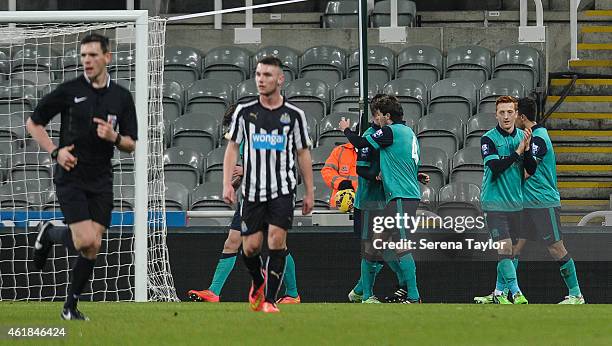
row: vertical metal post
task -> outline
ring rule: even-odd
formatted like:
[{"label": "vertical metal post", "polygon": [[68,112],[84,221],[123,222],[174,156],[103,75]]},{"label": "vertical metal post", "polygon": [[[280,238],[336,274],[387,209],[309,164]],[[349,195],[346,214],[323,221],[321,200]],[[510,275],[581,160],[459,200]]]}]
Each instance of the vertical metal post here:
[{"label": "vertical metal post", "polygon": [[520,26],[524,27],[528,25],[528,0],[520,0]]},{"label": "vertical metal post", "polygon": [[577,35],[578,37],[577,29],[578,31],[577,16],[578,16],[577,12],[579,4],[579,1],[575,0],[570,0],[570,35],[571,53],[570,60],[578,60],[577,47]]},{"label": "vertical metal post", "polygon": [[[221,28],[222,30],[222,14],[219,13],[214,15],[214,29],[220,30]],[[214,0],[214,10],[216,11],[220,11],[222,8],[222,0]]]},{"label": "vertical metal post", "polygon": [[391,0],[390,5],[391,6],[390,11],[390,26],[393,27],[397,27],[398,23],[398,5],[397,0]]},{"label": "vertical metal post", "polygon": [[134,10],[134,0],[126,0],[126,9],[129,10]]},{"label": "vertical metal post", "polygon": [[[245,20],[245,27],[248,28],[253,28],[253,10],[251,9],[247,9],[245,15],[246,15]],[[247,6],[248,7],[253,5],[253,1],[251,0],[245,0],[245,6]]]},{"label": "vertical metal post", "polygon": [[361,135],[368,128],[368,43],[367,38],[368,16],[368,5],[367,0],[359,0],[359,82],[360,86],[359,101],[359,114],[360,114],[358,130]]}]

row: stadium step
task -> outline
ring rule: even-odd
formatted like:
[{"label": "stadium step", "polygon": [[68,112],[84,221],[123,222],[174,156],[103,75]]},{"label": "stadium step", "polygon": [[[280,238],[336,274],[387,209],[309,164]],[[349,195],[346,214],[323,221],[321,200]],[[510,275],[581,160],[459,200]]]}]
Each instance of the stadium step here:
[{"label": "stadium step", "polygon": [[562,130],[579,130],[583,129],[586,130],[590,129],[605,130],[612,130],[612,113],[599,113],[563,112],[556,112],[551,114],[549,118],[546,121],[546,127],[551,129]]},{"label": "stadium step", "polygon": [[549,135],[551,139],[554,143],[566,143],[570,142],[577,143],[591,143],[595,142],[600,143],[612,143],[612,131],[606,130],[549,130]]},{"label": "stadium step", "polygon": [[584,59],[582,60],[575,60],[569,61],[569,68],[573,71],[584,73],[599,74],[610,74],[612,71],[612,60],[608,59]]},{"label": "stadium step", "polygon": [[[577,214],[571,213],[560,213],[560,219],[562,226],[576,226],[580,221],[586,214],[582,214],[578,213]],[[602,226],[604,221],[603,217],[592,218],[588,223],[587,221],[587,226]]]},{"label": "stadium step", "polygon": [[[605,179],[607,180],[602,182],[602,178],[588,178],[582,177],[580,181],[559,181],[557,183],[560,195],[562,199],[590,199],[588,198],[603,199],[610,198],[610,194],[612,194],[612,180]],[[564,178],[559,178],[560,180]]]},{"label": "stadium step", "polygon": [[580,179],[583,177],[612,177],[612,165],[601,165],[579,164],[570,165],[566,164],[557,164],[557,173],[558,177],[565,177],[564,181],[573,178]]},{"label": "stadium step", "polygon": [[582,25],[580,28],[580,38],[581,42],[608,42],[612,40],[612,26],[603,25],[589,26]]},{"label": "stadium step", "polygon": [[[595,79],[584,78],[584,79],[578,78],[571,91],[571,95],[578,96],[599,96],[612,95],[612,79],[605,79],[601,78]],[[556,79],[551,79],[550,86],[550,95],[561,95],[566,86],[570,84],[572,80],[568,78],[566,79]]]},{"label": "stadium step", "polygon": [[[609,210],[610,206],[610,200],[581,199],[577,200],[561,199],[561,209],[560,213],[561,223],[565,226],[576,226],[583,216],[595,211],[605,210]],[[591,225],[600,225],[604,218],[591,220],[588,224]]]},{"label": "stadium step", "polygon": [[597,17],[597,19],[601,19],[603,20],[607,19],[611,19],[612,15],[612,10],[588,10],[583,12],[583,16],[584,15],[588,17]]},{"label": "stadium step", "polygon": [[[612,96],[608,95],[576,95],[567,97],[556,111],[559,112],[583,112],[604,113],[612,111]],[[546,109],[550,109],[561,97],[556,95],[547,96]]]},{"label": "stadium step", "polygon": [[555,145],[554,148],[557,160],[557,164],[608,164],[612,162],[612,146],[596,146],[590,145],[588,146],[572,145],[572,142],[559,145]]}]

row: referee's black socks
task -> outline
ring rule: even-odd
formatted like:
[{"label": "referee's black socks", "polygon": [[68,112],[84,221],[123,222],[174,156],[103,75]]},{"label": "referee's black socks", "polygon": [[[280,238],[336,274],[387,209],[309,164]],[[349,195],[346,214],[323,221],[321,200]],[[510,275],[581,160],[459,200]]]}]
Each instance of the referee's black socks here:
[{"label": "referee's black socks", "polygon": [[57,244],[63,244],[70,251],[76,252],[76,251],[72,237],[72,234],[68,226],[52,226],[47,230],[48,238],[52,243]]},{"label": "referee's black socks", "polygon": [[243,250],[242,255],[243,259],[248,270],[252,277],[254,285],[255,285],[255,289],[259,288],[264,282],[264,278],[261,271],[262,267],[262,262],[261,255],[258,253],[250,257],[247,257]]},{"label": "referee's black socks", "polygon": [[72,271],[72,281],[69,290],[67,299],[64,305],[64,308],[75,308],[78,300],[78,296],[81,294],[93,271],[95,264],[96,259],[91,260],[79,255],[77,258]]},{"label": "referee's black socks", "polygon": [[276,301],[278,291],[282,282],[284,272],[287,253],[286,248],[281,250],[269,250],[269,255],[267,263],[267,283],[265,292],[266,300],[271,303],[275,303]]}]

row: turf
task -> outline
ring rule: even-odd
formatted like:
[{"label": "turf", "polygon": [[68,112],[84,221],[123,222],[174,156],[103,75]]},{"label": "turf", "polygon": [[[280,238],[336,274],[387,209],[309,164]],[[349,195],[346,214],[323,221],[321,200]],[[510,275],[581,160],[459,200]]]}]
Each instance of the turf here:
[{"label": "turf", "polygon": [[[81,344],[135,345],[146,344],[207,345],[248,344],[271,345],[298,344],[306,345],[333,344],[337,346],[346,344],[389,345],[408,344],[431,345],[530,345],[612,345],[612,332],[610,328],[612,309],[609,305],[559,306],[553,305],[497,306],[438,304],[406,305],[392,304],[307,304],[283,306],[280,314],[273,315],[251,312],[246,303],[81,303],[79,308],[91,318],[89,322],[61,321],[59,317],[61,303],[21,302],[2,302],[0,306],[0,329],[6,333],[7,327],[50,326],[66,326],[68,336],[62,339],[23,339],[17,344]],[[0,336],[0,344],[7,343],[6,336]]]}]

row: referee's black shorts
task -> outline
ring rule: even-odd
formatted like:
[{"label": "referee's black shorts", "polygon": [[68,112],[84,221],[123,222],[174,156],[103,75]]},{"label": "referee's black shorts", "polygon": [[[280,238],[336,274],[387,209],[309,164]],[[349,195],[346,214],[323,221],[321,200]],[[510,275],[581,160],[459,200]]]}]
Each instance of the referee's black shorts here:
[{"label": "referee's black shorts", "polygon": [[242,224],[241,231],[242,235],[249,235],[261,231],[267,231],[269,225],[273,225],[282,228],[286,230],[291,229],[293,221],[295,198],[293,193],[288,195],[282,195],[274,199],[263,202],[251,202],[245,199],[242,202],[242,207],[240,212],[242,220]]},{"label": "referee's black shorts", "polygon": [[80,221],[91,220],[102,225],[106,228],[110,227],[113,204],[113,194],[112,185],[100,187],[101,184],[87,184],[75,181],[76,182],[56,183],[56,193],[64,218],[64,222],[69,225]]}]

